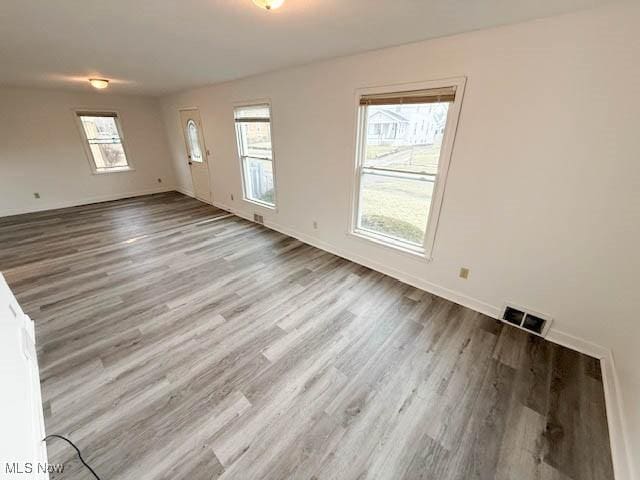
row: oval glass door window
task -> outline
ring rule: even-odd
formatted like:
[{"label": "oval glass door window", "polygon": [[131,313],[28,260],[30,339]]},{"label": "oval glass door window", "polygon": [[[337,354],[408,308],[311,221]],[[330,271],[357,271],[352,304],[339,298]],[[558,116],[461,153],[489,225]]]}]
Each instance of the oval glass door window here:
[{"label": "oval glass door window", "polygon": [[202,151],[200,147],[199,138],[198,125],[193,119],[189,119],[187,123],[187,137],[188,139],[191,158],[191,161],[196,162],[202,162],[203,160]]}]

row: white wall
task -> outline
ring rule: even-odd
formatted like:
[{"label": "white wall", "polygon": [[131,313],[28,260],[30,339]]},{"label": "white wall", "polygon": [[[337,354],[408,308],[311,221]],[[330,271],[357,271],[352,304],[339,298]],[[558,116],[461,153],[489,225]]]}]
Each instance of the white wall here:
[{"label": "white wall", "polygon": [[[260,98],[271,98],[279,207],[278,212],[263,211],[267,224],[305,240],[482,311],[496,314],[506,300],[555,317],[553,336],[589,351],[613,350],[624,393],[628,432],[633,442],[631,452],[640,452],[639,383],[640,298],[636,273],[640,271],[640,133],[638,129],[640,114],[640,6],[626,4],[371,52],[198,89],[163,98],[163,109],[179,186],[186,191],[192,190],[178,119],[178,107],[200,107],[207,145],[212,152],[212,185],[214,201],[246,215],[260,209],[241,200],[240,172],[234,136],[232,103]],[[354,160],[355,88],[435,79],[465,75],[468,80],[432,263],[428,263],[347,235]],[[472,269],[468,281],[457,278],[461,265]]]},{"label": "white wall", "polygon": [[[109,93],[83,93],[38,89],[5,88],[0,88],[0,216],[37,210],[69,206],[163,190],[172,189],[175,182],[158,100],[150,97],[120,96]],[[135,166],[136,171],[97,175],[92,173],[72,109],[79,108],[117,109],[121,117],[127,154]],[[34,199],[34,192],[40,193],[41,199]],[[162,183],[156,181],[161,177]]]},{"label": "white wall", "polygon": [[[201,110],[207,146],[212,152],[212,184],[214,201],[247,216],[259,209],[241,199],[240,172],[234,137],[232,103],[265,97],[272,100],[273,138],[278,178],[278,212],[262,211],[268,225],[482,311],[496,314],[506,300],[555,317],[553,338],[594,353],[613,350],[626,406],[626,428],[633,442],[631,452],[640,452],[639,384],[640,336],[638,281],[635,276],[640,270],[640,134],[637,127],[640,116],[640,6],[624,4],[590,11],[381,50],[304,66],[185,92],[162,99],[178,184],[186,192],[192,191],[177,114],[179,107],[196,106]],[[347,235],[354,160],[355,88],[427,80],[466,75],[468,81],[432,263],[428,263]],[[468,281],[457,278],[461,265],[472,269]],[[320,229],[311,227],[316,219]]]}]

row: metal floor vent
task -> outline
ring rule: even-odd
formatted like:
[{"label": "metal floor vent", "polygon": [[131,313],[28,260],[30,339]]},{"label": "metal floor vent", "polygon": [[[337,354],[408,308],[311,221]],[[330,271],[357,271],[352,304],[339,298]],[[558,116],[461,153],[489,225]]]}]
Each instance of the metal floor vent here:
[{"label": "metal floor vent", "polygon": [[546,336],[552,322],[552,319],[548,316],[542,314],[536,313],[524,308],[511,305],[505,305],[501,319],[510,324],[540,336]]}]

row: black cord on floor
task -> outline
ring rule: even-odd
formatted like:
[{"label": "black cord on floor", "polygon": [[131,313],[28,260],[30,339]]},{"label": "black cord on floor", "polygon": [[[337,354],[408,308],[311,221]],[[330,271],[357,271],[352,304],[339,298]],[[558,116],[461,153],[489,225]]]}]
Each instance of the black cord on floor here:
[{"label": "black cord on floor", "polygon": [[51,438],[58,438],[63,440],[70,444],[75,450],[81,462],[94,476],[97,480],[101,480],[94,470],[86,463],[82,456],[80,451],[76,445],[72,441],[65,437],[60,435],[55,434],[51,434],[46,436],[43,440],[44,441]]}]

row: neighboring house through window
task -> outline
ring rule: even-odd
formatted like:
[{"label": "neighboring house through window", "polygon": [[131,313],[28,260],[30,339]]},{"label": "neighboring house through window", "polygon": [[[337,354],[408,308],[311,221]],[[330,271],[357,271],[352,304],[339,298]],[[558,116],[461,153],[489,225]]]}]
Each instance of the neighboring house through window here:
[{"label": "neighboring house through window", "polygon": [[435,234],[462,96],[464,79],[447,82],[430,82],[420,89],[405,91],[386,91],[382,89],[369,89],[359,95],[357,179],[353,229],[355,234],[395,248],[430,257],[435,238]]}]

